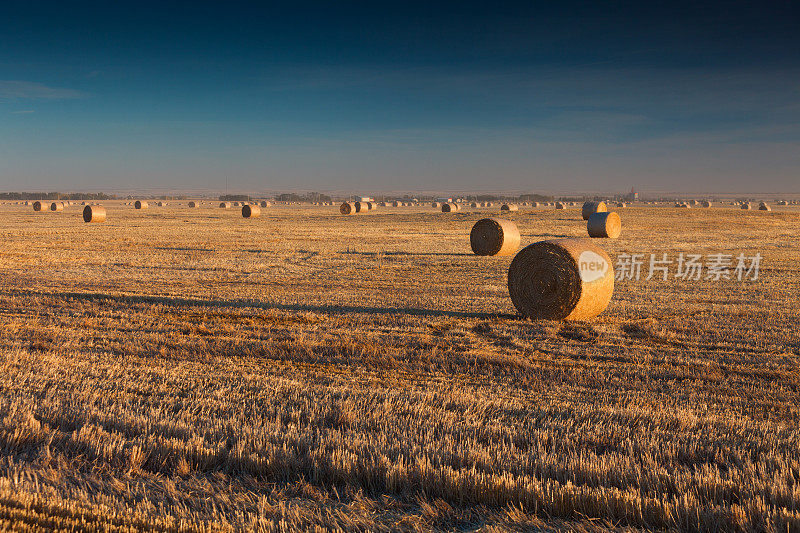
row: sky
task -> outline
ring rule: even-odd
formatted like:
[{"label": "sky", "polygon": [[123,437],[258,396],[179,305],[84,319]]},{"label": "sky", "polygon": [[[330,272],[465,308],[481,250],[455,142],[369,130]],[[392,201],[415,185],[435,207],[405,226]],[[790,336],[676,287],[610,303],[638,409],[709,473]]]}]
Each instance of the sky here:
[{"label": "sky", "polygon": [[39,2],[0,2],[0,190],[209,191],[252,192],[270,191],[619,192],[635,187],[642,192],[800,193],[800,6],[793,2],[491,2],[257,3]]}]

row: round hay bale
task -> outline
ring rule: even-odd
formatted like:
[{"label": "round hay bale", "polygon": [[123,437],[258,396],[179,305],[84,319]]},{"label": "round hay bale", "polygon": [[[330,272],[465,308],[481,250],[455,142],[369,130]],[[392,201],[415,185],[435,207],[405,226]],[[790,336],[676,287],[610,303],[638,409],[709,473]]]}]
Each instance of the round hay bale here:
[{"label": "round hay bale", "polygon": [[42,202],[40,201],[35,201],[33,204],[33,209],[35,212],[39,212],[42,211]]},{"label": "round hay bale", "polygon": [[355,212],[358,213],[367,210],[366,203],[358,201],[357,201],[353,203],[353,204],[355,208]]},{"label": "round hay bale", "polygon": [[440,208],[441,206],[442,205],[438,202],[432,202],[431,206],[433,207],[431,208]]},{"label": "round hay bale", "polygon": [[229,202],[221,202],[219,205],[220,208],[226,209],[230,209],[231,207],[231,203]]},{"label": "round hay bale", "polygon": [[199,202],[191,201],[188,203],[188,207],[191,208],[198,208],[199,206]]},{"label": "round hay bale", "polygon": [[453,212],[457,211],[458,209],[457,204],[451,203],[443,203],[441,207],[441,211],[446,213]]},{"label": "round hay bale", "polygon": [[711,202],[707,200],[703,200],[700,205],[704,208],[710,208],[712,204],[711,203]]},{"label": "round hay bale", "polygon": [[398,207],[402,204],[401,203],[397,201],[394,201],[391,203],[392,207]]},{"label": "round hay bale", "polygon": [[261,210],[259,206],[251,205],[244,205],[242,208],[242,216],[245,218],[257,218],[260,216]]},{"label": "round hay bale", "polygon": [[687,203],[683,202],[677,202],[675,205],[676,208],[690,208],[690,207]]},{"label": "round hay bale", "polygon": [[501,207],[501,211],[518,211],[519,207],[515,204],[503,204]]},{"label": "round hay bale", "polygon": [[616,212],[602,212],[592,214],[587,221],[587,228],[589,236],[593,238],[610,238],[614,239],[618,238],[621,232],[621,220],[619,216]]},{"label": "round hay bale", "polygon": [[620,208],[624,208],[628,206],[627,205],[625,202],[617,202],[616,205],[616,207]]},{"label": "round hay bale", "polygon": [[472,202],[470,205],[471,208],[475,208],[479,207],[479,204],[476,202]]},{"label": "round hay bale", "polygon": [[485,207],[492,207],[494,206],[493,202],[486,202]]},{"label": "round hay bale", "polygon": [[264,208],[269,207],[272,205],[271,202],[267,201],[261,201],[260,203],[260,207]]},{"label": "round hay bale", "polygon": [[555,209],[560,210],[566,209],[564,203],[560,202],[556,202],[555,205]]},{"label": "round hay bale", "polygon": [[513,304],[523,317],[537,319],[560,320],[587,320],[599,315],[607,306],[613,294],[614,284],[614,270],[610,257],[589,239],[563,239],[537,242],[526,247],[515,256],[508,270],[508,287]]},{"label": "round hay bale", "polygon": [[588,201],[583,204],[582,211],[582,216],[584,220],[588,220],[589,216],[594,213],[601,212],[607,212],[607,206],[605,202],[601,201],[597,202],[592,201]]},{"label": "round hay bale", "polygon": [[537,208],[541,206],[540,205],[538,202],[532,202],[531,205],[531,207]]},{"label": "round hay bale", "polygon": [[504,255],[509,255],[513,253],[518,249],[520,242],[520,235],[517,227],[514,222],[506,220],[494,218],[485,218],[476,222],[471,231],[470,236],[470,242],[473,252],[477,255],[487,256]]},{"label": "round hay bale", "polygon": [[58,211],[63,211],[65,205],[61,202],[52,202],[50,206],[50,210],[55,212]]},{"label": "round hay bale", "polygon": [[372,202],[366,202],[366,207],[368,211],[376,209],[377,205]]},{"label": "round hay bale", "polygon": [[146,209],[149,207],[148,202],[144,201],[137,200],[134,204],[135,209]]},{"label": "round hay bale", "polygon": [[340,213],[343,215],[351,215],[356,213],[356,211],[355,207],[352,203],[348,202],[345,202],[340,205]]},{"label": "round hay bale", "polygon": [[84,222],[89,223],[101,223],[106,221],[106,209],[103,207],[98,205],[94,206],[90,205],[86,205],[83,210],[83,218]]},{"label": "round hay bale", "polygon": [[778,201],[777,204],[779,206],[786,206],[787,204],[787,202],[785,201]]},{"label": "round hay bale", "polygon": [[746,202],[741,205],[741,209],[746,210],[750,210],[752,206],[751,205],[749,202]]},{"label": "round hay bale", "polygon": [[764,211],[771,211],[771,207],[764,202],[761,202],[759,206],[759,210]]}]

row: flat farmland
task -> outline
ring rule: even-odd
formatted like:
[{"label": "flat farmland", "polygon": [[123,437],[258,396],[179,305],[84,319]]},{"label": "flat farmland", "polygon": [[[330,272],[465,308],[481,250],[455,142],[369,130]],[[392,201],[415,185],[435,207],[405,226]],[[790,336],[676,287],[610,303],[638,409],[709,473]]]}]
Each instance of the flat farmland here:
[{"label": "flat farmland", "polygon": [[[618,530],[651,529],[748,531],[800,531],[800,209],[775,206],[772,212],[647,206],[620,208],[622,237],[596,240],[615,260],[642,253],[641,279],[619,279],[609,309],[589,323],[520,320],[508,296],[507,271],[512,257],[476,257],[469,248],[469,229],[482,216],[499,216],[499,208],[443,213],[428,207],[383,208],[352,216],[339,215],[338,207],[272,206],[255,219],[243,219],[238,208],[170,206],[139,209],[107,201],[108,222],[83,224],[79,205],[54,214],[16,205],[0,205],[0,529],[187,530]],[[580,209],[523,208],[501,216],[517,222],[524,245],[546,239],[587,236]],[[676,277],[679,255],[700,254],[706,266],[719,253],[732,255],[731,278],[690,280]],[[737,255],[761,256],[758,278],[736,279]],[[671,260],[666,281],[659,272],[648,281],[650,254]]]}]

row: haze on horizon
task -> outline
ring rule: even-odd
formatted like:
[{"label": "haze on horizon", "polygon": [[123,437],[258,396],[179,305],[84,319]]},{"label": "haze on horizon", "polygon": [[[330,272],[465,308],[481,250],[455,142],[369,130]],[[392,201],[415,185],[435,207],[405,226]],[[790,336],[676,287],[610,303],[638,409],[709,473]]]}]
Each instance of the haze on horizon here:
[{"label": "haze on horizon", "polygon": [[787,1],[752,5],[746,2],[671,3],[610,8],[589,2],[433,6],[415,2],[390,6],[350,3],[252,6],[248,3],[109,4],[37,2],[3,4],[0,15],[0,190],[223,190],[227,177],[230,190],[512,191],[654,191],[744,193],[800,193],[800,10]]}]

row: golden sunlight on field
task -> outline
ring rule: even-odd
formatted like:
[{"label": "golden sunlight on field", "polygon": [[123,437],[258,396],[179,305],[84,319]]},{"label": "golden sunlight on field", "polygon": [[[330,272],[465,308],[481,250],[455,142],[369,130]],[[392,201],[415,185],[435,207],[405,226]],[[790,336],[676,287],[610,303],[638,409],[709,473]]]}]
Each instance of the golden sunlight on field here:
[{"label": "golden sunlight on field", "polygon": [[[507,275],[513,256],[475,256],[470,249],[470,229],[480,217],[500,214],[499,206],[444,213],[431,207],[384,207],[354,216],[341,216],[338,206],[264,206],[258,218],[243,218],[240,210],[172,205],[141,209],[106,201],[106,222],[84,224],[79,205],[52,212],[14,205],[0,206],[0,529],[221,530],[343,529],[348,530],[607,530],[647,528],[800,531],[800,210],[793,206],[746,210],[731,206],[689,210],[668,206],[621,207],[622,236],[594,241],[615,261],[644,253],[640,279],[617,279],[610,306],[588,322],[527,321],[519,318],[508,294]],[[522,246],[546,239],[587,236],[579,206],[564,209],[520,207],[501,216],[517,223]],[[749,257],[762,256],[757,279],[676,278],[679,255],[701,254],[705,263],[719,253]],[[675,261],[648,280],[650,254]]]}]

